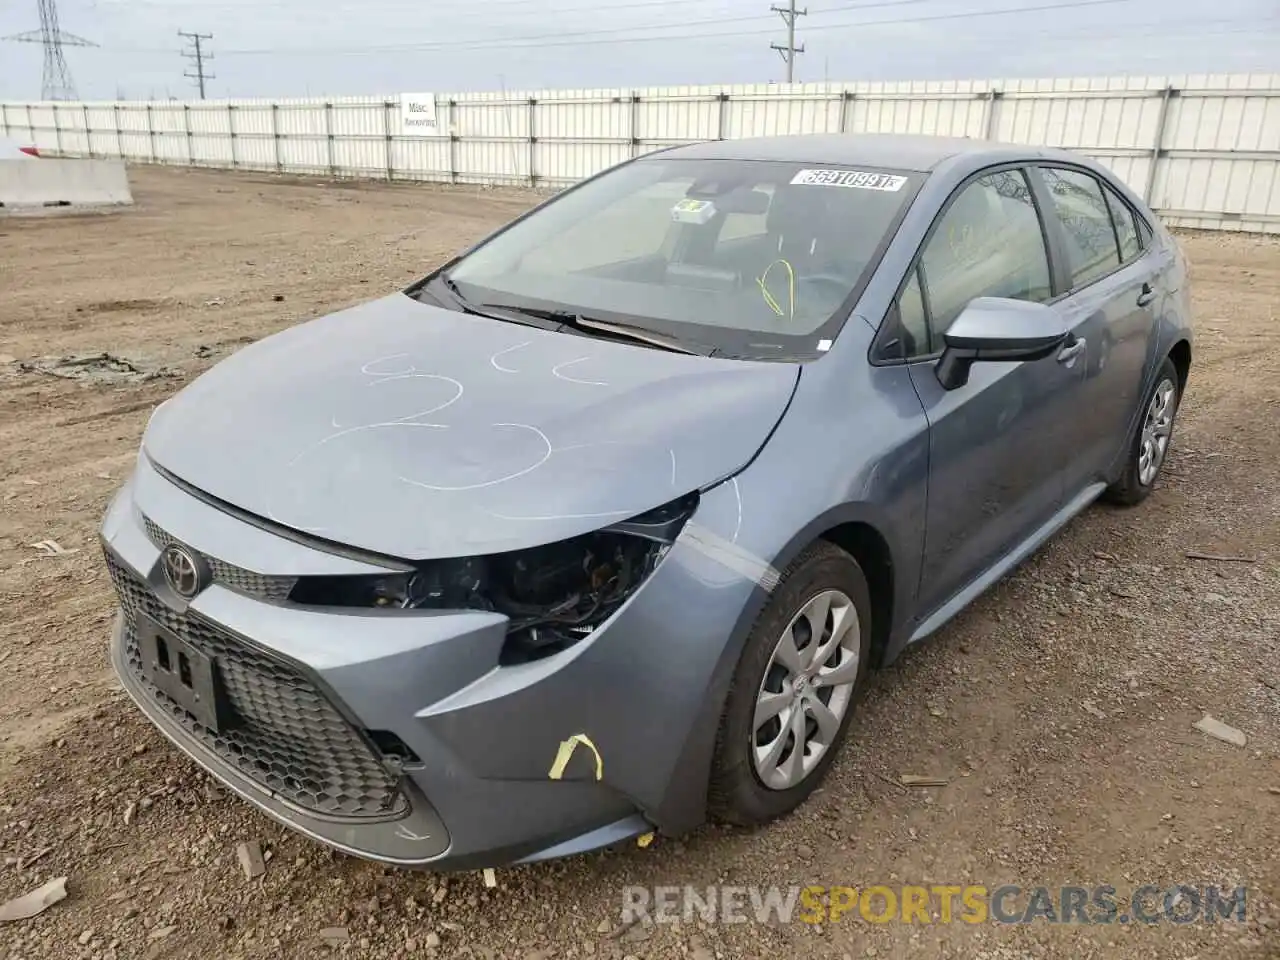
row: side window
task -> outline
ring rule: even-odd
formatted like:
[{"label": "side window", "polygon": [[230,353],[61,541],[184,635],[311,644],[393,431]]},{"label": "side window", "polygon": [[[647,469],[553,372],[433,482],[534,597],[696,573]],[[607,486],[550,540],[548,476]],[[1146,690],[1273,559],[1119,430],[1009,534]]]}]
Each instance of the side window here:
[{"label": "side window", "polygon": [[981,177],[966,186],[952,202],[923,251],[920,262],[931,315],[933,337],[940,337],[970,301],[982,295],[1043,302],[1051,296],[1048,261],[1040,222],[1025,173],[1019,170],[1006,170]]},{"label": "side window", "polygon": [[1141,246],[1134,214],[1131,209],[1116,192],[1104,184],[1104,191],[1112,220],[1119,243],[1120,253],[1122,262],[1127,262],[1137,257],[1141,251]]},{"label": "side window", "polygon": [[929,328],[920,283],[918,269],[912,271],[910,278],[898,298],[898,310],[903,342],[903,355],[907,358],[929,354],[932,350],[930,341]]},{"label": "side window", "polygon": [[1044,180],[1052,197],[1055,211],[1064,228],[1072,290],[1081,287],[1117,268],[1121,261],[1115,230],[1100,183],[1091,175],[1075,170],[1047,167],[1042,169]]},{"label": "side window", "polygon": [[1150,225],[1143,219],[1139,216],[1137,223],[1141,244],[1144,250],[1150,246],[1153,241],[1153,235]]}]

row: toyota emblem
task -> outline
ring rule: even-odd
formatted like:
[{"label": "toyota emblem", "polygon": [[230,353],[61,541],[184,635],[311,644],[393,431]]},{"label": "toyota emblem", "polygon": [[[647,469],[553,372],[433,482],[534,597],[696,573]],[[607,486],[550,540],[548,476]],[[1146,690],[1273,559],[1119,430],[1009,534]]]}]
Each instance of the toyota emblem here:
[{"label": "toyota emblem", "polygon": [[164,577],[172,590],[184,599],[192,599],[204,586],[200,563],[192,552],[177,544],[171,544],[165,548],[162,556]]}]

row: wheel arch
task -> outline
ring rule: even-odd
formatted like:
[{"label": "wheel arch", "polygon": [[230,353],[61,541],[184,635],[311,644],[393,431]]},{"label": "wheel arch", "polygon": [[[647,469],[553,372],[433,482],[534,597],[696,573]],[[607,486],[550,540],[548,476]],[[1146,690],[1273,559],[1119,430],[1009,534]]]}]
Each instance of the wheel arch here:
[{"label": "wheel arch", "polygon": [[819,538],[833,544],[852,556],[862,570],[867,582],[872,611],[871,666],[878,669],[882,664],[892,631],[895,609],[895,570],[892,551],[886,538],[875,526],[863,519],[841,523],[824,531]]},{"label": "wheel arch", "polygon": [[1188,381],[1192,357],[1191,350],[1191,345],[1188,339],[1183,338],[1174,343],[1167,355],[1173,364],[1177,372],[1179,380],[1179,396],[1183,396]]},{"label": "wheel arch", "polygon": [[[847,503],[822,513],[798,531],[772,558],[772,567],[781,573],[807,548],[817,541],[827,541],[851,554],[866,575],[872,603],[872,669],[881,666],[903,612],[909,605],[906,592],[912,578],[903,563],[910,559],[900,542],[895,540],[890,523],[869,503]],[[695,828],[705,821],[715,737],[729,689],[730,680],[745,647],[746,640],[772,593],[757,589],[752,602],[746,605],[726,642],[702,712],[678,759],[672,781],[685,784],[683,789],[672,792],[659,810],[649,811],[653,820],[664,833],[678,834]]]}]

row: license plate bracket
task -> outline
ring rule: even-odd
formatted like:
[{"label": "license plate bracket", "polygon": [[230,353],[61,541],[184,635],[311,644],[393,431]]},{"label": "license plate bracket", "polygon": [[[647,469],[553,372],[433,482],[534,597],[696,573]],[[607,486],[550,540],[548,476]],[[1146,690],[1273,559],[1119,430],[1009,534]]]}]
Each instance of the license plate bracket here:
[{"label": "license plate bracket", "polygon": [[138,616],[136,626],[144,678],[178,704],[202,726],[216,735],[233,724],[234,714],[221,685],[216,660],[148,617]]}]

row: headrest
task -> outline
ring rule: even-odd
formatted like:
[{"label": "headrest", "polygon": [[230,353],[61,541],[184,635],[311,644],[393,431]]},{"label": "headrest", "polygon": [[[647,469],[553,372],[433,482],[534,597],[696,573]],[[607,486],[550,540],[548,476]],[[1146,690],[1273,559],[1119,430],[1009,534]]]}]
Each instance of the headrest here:
[{"label": "headrest", "polygon": [[829,196],[822,188],[801,186],[797,187],[784,187],[775,192],[766,220],[767,230],[771,235],[780,236],[789,241],[818,236],[828,216]]}]

